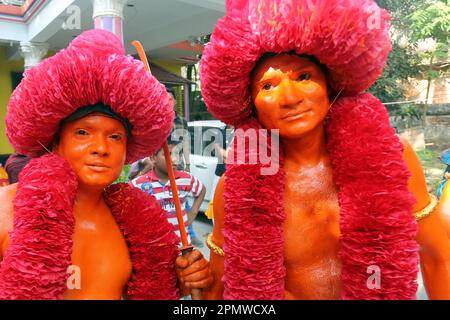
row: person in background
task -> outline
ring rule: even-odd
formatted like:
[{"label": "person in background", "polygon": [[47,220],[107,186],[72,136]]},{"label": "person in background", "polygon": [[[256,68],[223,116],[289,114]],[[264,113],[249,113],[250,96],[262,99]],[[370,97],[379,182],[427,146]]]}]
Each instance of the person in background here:
[{"label": "person in background", "polygon": [[[176,151],[179,155],[180,160],[177,169],[183,171],[190,172],[190,135],[189,135],[187,122],[184,118],[180,117],[175,109],[174,130],[176,130],[175,135],[183,142],[176,146]],[[197,236],[191,223],[188,227],[188,232],[191,238],[194,245],[198,247],[203,247],[203,243]],[[168,92],[172,98],[175,106],[176,104],[175,92],[171,87]],[[186,200],[186,211],[189,213],[191,209],[191,206],[187,198]]]},{"label": "person in background", "polygon": [[135,178],[144,174],[153,169],[153,163],[150,157],[146,157],[135,162],[131,165],[130,171],[128,175],[128,179],[131,180]]},{"label": "person in background", "polygon": [[13,184],[19,181],[19,175],[22,170],[28,163],[31,159],[30,157],[17,153],[13,153],[8,159],[5,165],[5,169],[8,175],[8,178],[9,184]]},{"label": "person in background", "polygon": [[172,98],[174,107],[175,114],[174,125],[174,130],[183,130],[181,131],[177,131],[175,135],[179,136],[182,143],[178,148],[181,153],[180,161],[177,169],[185,171],[190,172],[190,141],[188,131],[187,121],[183,118],[179,116],[179,115],[175,109],[176,103],[176,98],[174,90],[171,88],[167,90],[169,94]]},{"label": "person in background", "polygon": [[437,190],[436,194],[438,199],[440,199],[443,191],[450,178],[450,149],[447,149],[442,153],[440,158],[442,162],[446,165],[446,169],[444,170],[444,174],[441,182]]},{"label": "person in background", "polygon": [[[143,175],[132,180],[130,184],[155,197],[162,207],[167,213],[168,221],[173,224],[173,229],[179,238],[181,238],[173,196],[170,184],[167,165],[165,159],[163,148],[161,148],[155,155],[151,156],[154,166],[152,170]],[[187,172],[177,170],[180,159],[176,148],[179,143],[172,140],[169,135],[168,143],[171,154],[173,167],[177,186],[185,228],[192,224],[196,217],[206,192],[206,189],[199,179]],[[195,200],[188,213],[186,208],[187,198],[191,192]],[[188,234],[188,242],[194,244]]]},{"label": "person in background", "polygon": [[[129,180],[132,180],[142,175],[143,175],[149,171],[153,170],[153,165],[152,161],[150,157],[146,157],[135,162],[131,166],[130,171],[128,175]],[[189,139],[186,137],[186,133],[183,131],[179,133],[180,137],[183,142],[182,149],[180,147],[180,152],[182,151],[183,155],[179,164],[176,170],[190,171],[189,160],[190,147],[189,143]],[[183,130],[187,128],[187,124],[185,120],[181,118],[174,109],[175,115],[174,124],[174,128]],[[172,99],[173,104],[175,108],[176,103],[175,92],[172,88],[168,88],[167,91]]]}]

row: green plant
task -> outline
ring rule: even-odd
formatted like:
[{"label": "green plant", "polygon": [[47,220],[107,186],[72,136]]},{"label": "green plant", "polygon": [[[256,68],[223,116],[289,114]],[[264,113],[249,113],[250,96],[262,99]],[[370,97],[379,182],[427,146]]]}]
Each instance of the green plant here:
[{"label": "green plant", "polygon": [[128,176],[131,165],[124,165],[123,169],[122,170],[121,174],[118,179],[114,182],[114,184],[119,183],[128,183]]},{"label": "green plant", "polygon": [[420,106],[409,103],[407,104],[399,105],[401,106],[391,113],[392,115],[400,117],[401,119],[405,119],[409,118],[419,120],[421,119],[422,115],[420,112]]},{"label": "green plant", "polygon": [[408,16],[420,7],[417,0],[377,0],[378,5],[391,13],[393,29],[392,40],[392,50],[390,53],[383,72],[381,76],[368,91],[375,95],[383,102],[390,102],[403,101],[409,78],[412,78],[418,75],[420,71],[419,67],[421,60],[416,51],[416,47],[414,43],[402,40],[406,39],[409,32],[409,23]]}]

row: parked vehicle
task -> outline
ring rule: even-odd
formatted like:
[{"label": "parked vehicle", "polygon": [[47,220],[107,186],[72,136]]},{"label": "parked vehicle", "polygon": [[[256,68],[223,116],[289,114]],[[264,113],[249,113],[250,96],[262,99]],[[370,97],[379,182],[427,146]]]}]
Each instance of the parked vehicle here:
[{"label": "parked vehicle", "polygon": [[[188,129],[190,136],[191,146],[190,155],[190,171],[195,176],[206,186],[206,194],[203,202],[200,208],[200,211],[205,212],[207,209],[210,201],[213,197],[216,185],[220,177],[216,176],[215,172],[218,161],[218,157],[216,156],[214,144],[216,143],[225,150],[231,140],[233,132],[232,130],[227,130],[226,124],[217,120],[207,120],[205,121],[198,121],[188,122]],[[193,203],[194,199],[189,197],[189,203]]]}]

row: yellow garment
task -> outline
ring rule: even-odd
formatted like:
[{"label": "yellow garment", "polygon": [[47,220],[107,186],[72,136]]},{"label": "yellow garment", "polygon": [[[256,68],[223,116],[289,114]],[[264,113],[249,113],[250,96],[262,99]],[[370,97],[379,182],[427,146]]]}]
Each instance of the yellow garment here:
[{"label": "yellow garment", "polygon": [[3,186],[5,186],[9,184],[8,181],[8,176],[6,171],[0,164],[0,187]]},{"label": "yellow garment", "polygon": [[213,200],[211,200],[209,204],[208,208],[205,213],[206,217],[211,220],[212,220],[214,216],[213,207]]}]

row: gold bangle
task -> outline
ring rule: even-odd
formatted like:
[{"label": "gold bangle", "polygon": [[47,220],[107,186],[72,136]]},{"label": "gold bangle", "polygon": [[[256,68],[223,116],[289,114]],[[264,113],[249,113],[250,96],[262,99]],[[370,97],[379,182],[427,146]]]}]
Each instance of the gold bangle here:
[{"label": "gold bangle", "polygon": [[216,254],[220,256],[224,256],[224,252],[222,248],[216,245],[212,240],[212,233],[211,233],[207,236],[206,243],[208,247],[208,248]]},{"label": "gold bangle", "polygon": [[438,204],[438,201],[436,196],[432,194],[429,194],[431,200],[429,204],[423,209],[415,213],[415,216],[417,221],[421,220],[431,214]]}]

